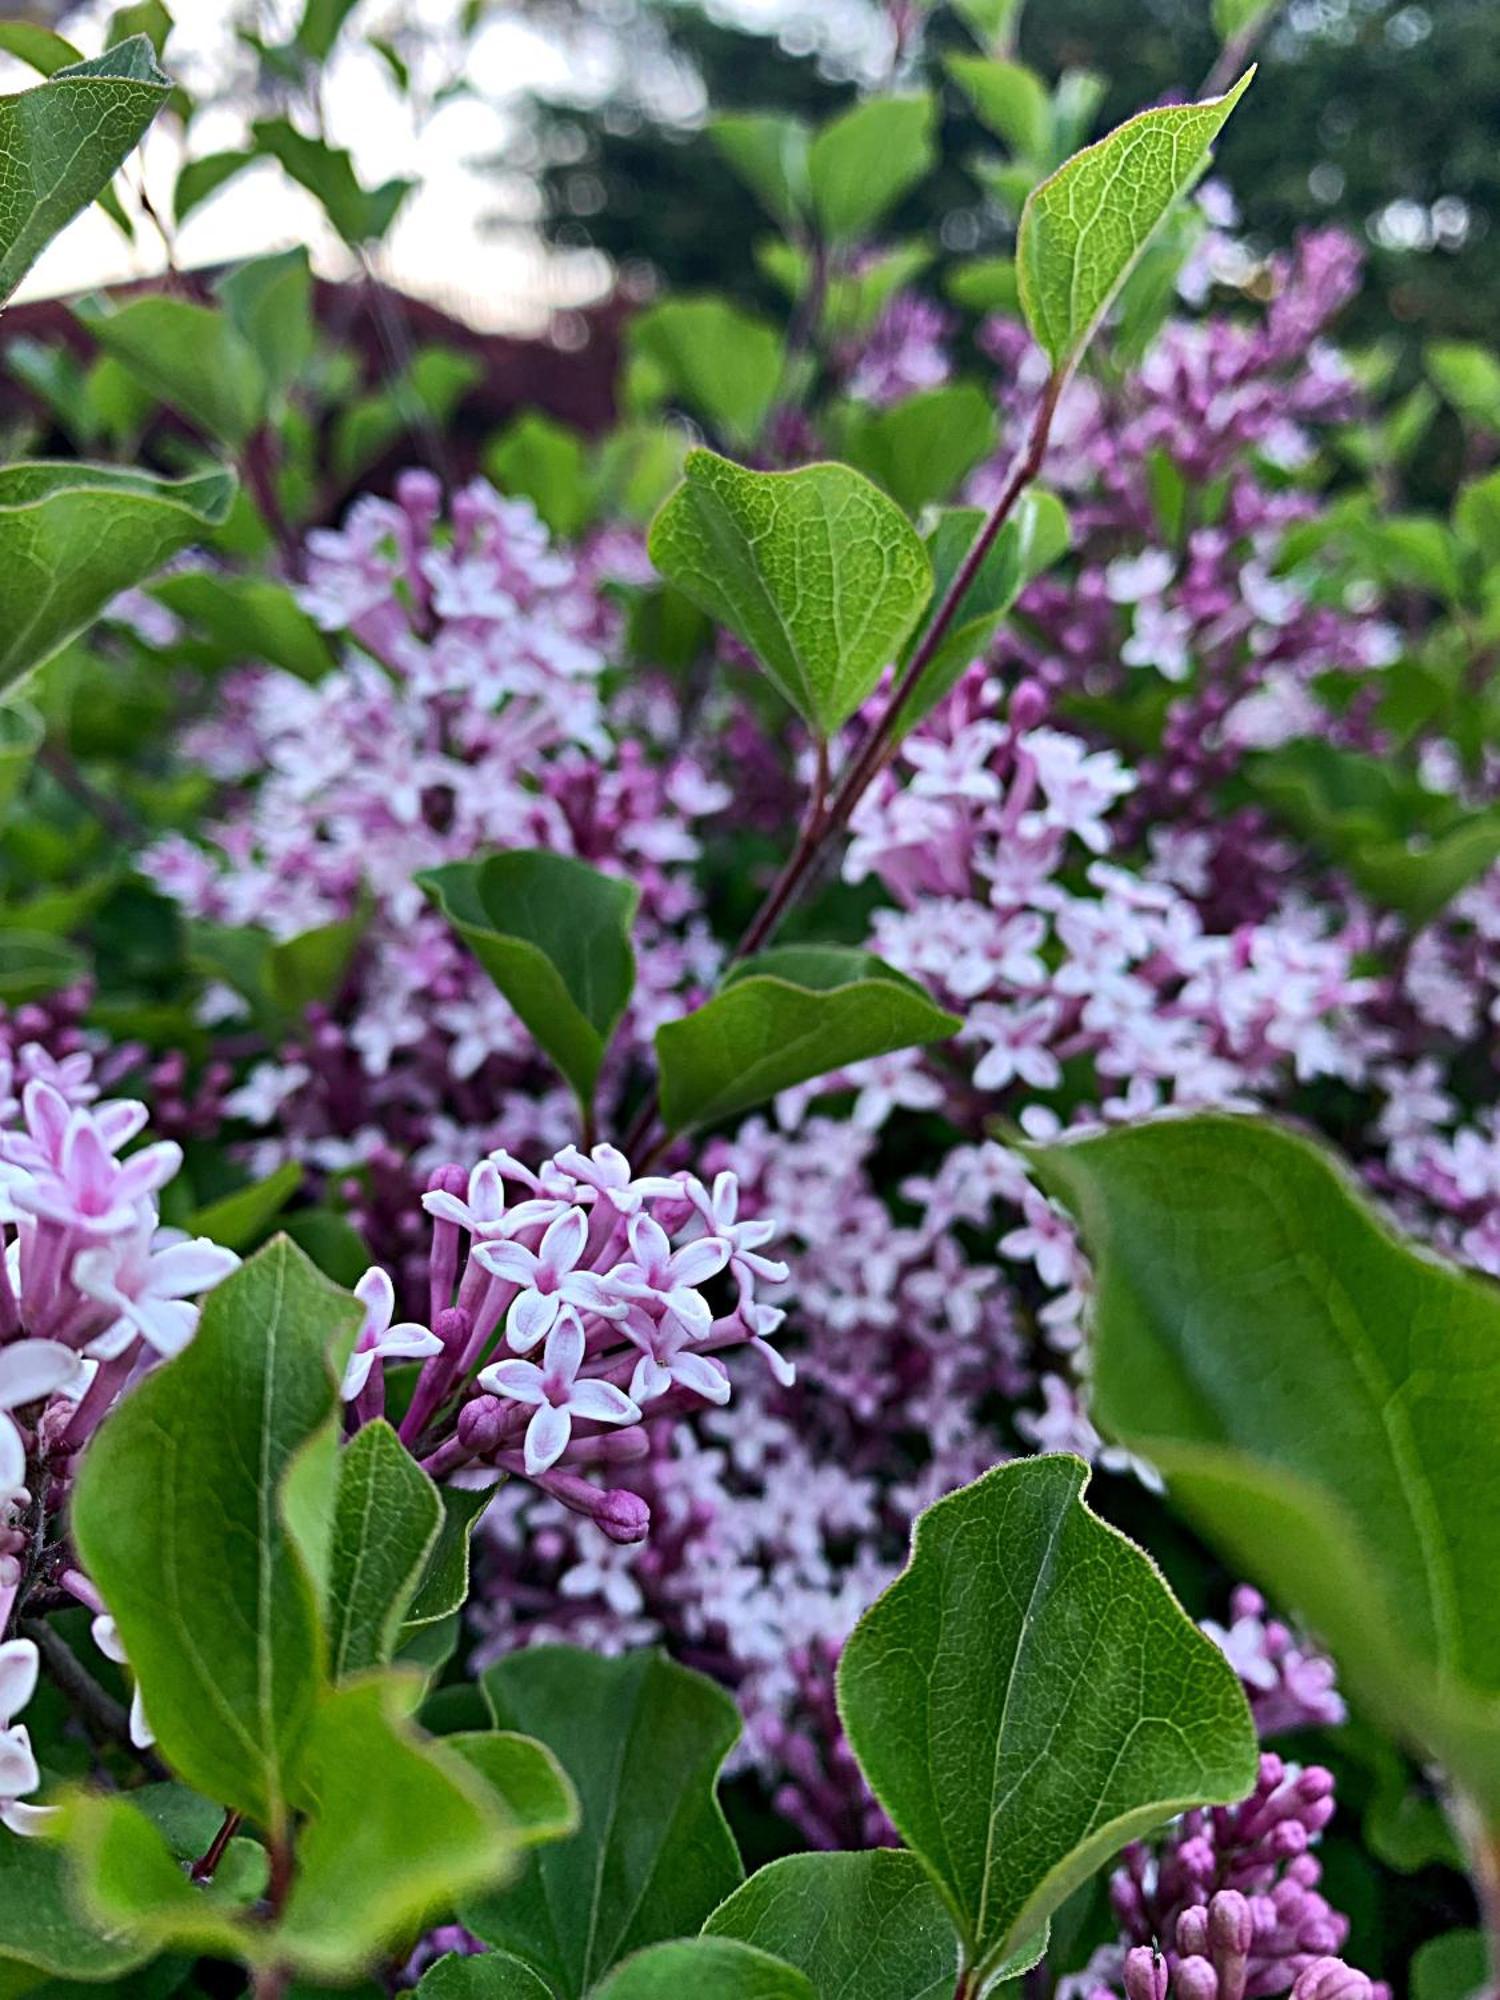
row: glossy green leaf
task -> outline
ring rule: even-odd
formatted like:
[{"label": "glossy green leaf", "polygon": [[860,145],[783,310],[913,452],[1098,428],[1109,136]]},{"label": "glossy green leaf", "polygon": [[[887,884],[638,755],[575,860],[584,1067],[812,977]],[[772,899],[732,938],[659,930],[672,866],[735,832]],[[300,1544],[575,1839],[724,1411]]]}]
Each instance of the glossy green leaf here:
[{"label": "glossy green leaf", "polygon": [[[1067,552],[1072,531],[1065,507],[1050,493],[1034,488],[1023,495],[1008,520],[1003,523],[901,714],[900,731],[904,734],[935,707],[990,644],[1002,620],[1026,586]],[[987,517],[981,508],[956,508],[942,511],[926,540],[935,578],[934,603],[942,604]],[[901,661],[904,666],[919,641],[919,634],[908,643]]]},{"label": "glossy green leaf", "polygon": [[255,353],[224,312],[180,298],[148,295],[111,308],[96,302],[77,307],[77,315],[102,350],[119,362],[156,397],[191,420],[210,437],[239,448],[262,419],[267,391],[266,378]]},{"label": "glossy green leaf", "polygon": [[1032,333],[1058,371],[1074,365],[1118,289],[1175,200],[1191,185],[1208,157],[1210,146],[1251,80],[1252,69],[1226,95],[1195,105],[1165,107],[1143,112],[1073,158],[1031,192],[1023,213],[1016,250],[1021,301]]},{"label": "glossy green leaf", "polygon": [[286,1162],[267,1177],[192,1212],[184,1225],[191,1236],[202,1236],[237,1252],[247,1252],[259,1243],[271,1223],[300,1188],[304,1171],[298,1162]]},{"label": "glossy green leaf", "polygon": [[717,1122],[803,1082],[900,1048],[948,1038],[962,1023],[937,1006],[917,984],[892,970],[870,954],[833,947],[781,947],[735,966],[718,994],[696,1010],[657,1029],[663,1119],[671,1132]]},{"label": "glossy green leaf", "polygon": [[117,594],[143,581],[184,547],[202,538],[225,520],[234,491],[233,475],[218,470],[175,481],[123,469],[70,462],[36,462],[0,467],[0,689],[11,686],[82,632]]},{"label": "glossy green leaf", "polygon": [[358,1303],[336,1290],[282,1237],[245,1264],[207,1298],[197,1334],[185,1351],[144,1380],[103,1425],[83,1459],[73,1501],[73,1529],[81,1557],[116,1620],[164,1756],[193,1788],[274,1828],[283,1822],[295,1789],[296,1765],[322,1687],[324,1651],[311,1580],[280,1516],[281,1483],[295,1454],[326,1424],[336,1405],[331,1348],[351,1342],[362,1318]]},{"label": "glossy green leaf", "polygon": [[581,1815],[574,1787],[554,1754],[536,1739],[505,1730],[459,1731],[443,1738],[446,1749],[461,1757],[498,1794],[506,1809],[514,1838],[523,1846],[535,1846],[567,1838],[578,1830]]},{"label": "glossy green leaf", "polygon": [[650,369],[664,396],[685,406],[728,442],[743,445],[753,441],[770,410],[781,380],[784,353],[780,333],[768,322],[717,298],[670,298],[637,315],[629,324],[628,339],[631,355]]},{"label": "glossy green leaf", "polygon": [[130,154],[170,94],[170,83],[158,68],[150,42],[140,35],[92,60],[58,68],[38,87],[0,100],[0,304],[11,293],[49,240],[106,188],[115,171]]},{"label": "glossy green leaf", "polygon": [[965,476],[993,451],[998,422],[992,398],[974,383],[958,383],[922,392],[890,407],[878,410],[851,403],[841,413],[836,436],[841,454],[881,486],[909,513],[917,513],[928,504],[952,498]]},{"label": "glossy green leaf", "polygon": [[602,1060],[630,998],[636,972],[630,934],[640,892],[633,885],[564,855],[516,850],[423,872],[417,879],[575,1091],[585,1109],[591,1104]]},{"label": "glossy green leaf", "polygon": [[298,1833],[298,1871],[278,1931],[278,1951],[310,1970],[336,1976],[372,1961],[378,1949],[399,1939],[466,1893],[508,1878],[516,1868],[520,1845],[488,1786],[442,1743],[420,1739],[400,1718],[400,1683],[386,1676],[352,1682],[325,1697],[310,1726],[302,1755],[301,1784],[315,1811]]},{"label": "glossy green leaf", "polygon": [[935,157],[933,138],[936,106],[930,95],[924,94],[872,96],[823,126],[812,142],[808,158],[808,173],[814,212],[825,236],[836,245],[856,240],[873,229],[897,201],[931,170]]},{"label": "glossy green leaf", "polygon": [[769,113],[724,113],[712,119],[708,127],[709,137],[729,164],[784,230],[794,227],[806,209],[809,193],[809,131],[804,121],[792,115]]},{"label": "glossy green leaf", "polygon": [[795,1854],[765,1865],[712,1914],[704,1928],[708,1934],[737,1938],[794,1965],[810,1978],[819,2000],[952,2000],[959,1970],[958,1943],[953,1921],[925,1869],[913,1854],[881,1848],[864,1853]]},{"label": "glossy green leaf", "polygon": [[664,576],[750,647],[775,685],[821,735],[830,735],[858,709],[912,630],[931,592],[931,568],[919,538],[899,508],[873,484],[845,466],[820,463],[792,473],[756,473],[700,449],[688,455],[683,483],[657,516],[649,536],[650,557]]},{"label": "glossy green leaf", "polygon": [[369,191],[361,186],[348,151],[303,135],[286,119],[257,120],[252,129],[258,150],[278,160],[286,173],[318,200],[338,234],[354,248],[383,239],[415,181],[396,177]]},{"label": "glossy green leaf", "polygon": [[660,1940],[691,1934],[742,1878],[738,1855],[714,1793],[719,1769],[740,1728],[733,1701],[712,1683],[650,1652],[605,1659],[568,1648],[538,1647],[513,1654],[483,1676],[497,1725],[537,1738],[555,1753],[579,1796],[582,1827],[572,1839],[538,1850],[514,1889],[463,1904],[461,1918],[476,1934],[530,1966],[561,2000],[579,2000],[619,1959]]},{"label": "glossy green leaf", "polygon": [[959,1930],[969,1967],[984,1980],[1036,1938],[1065,1897],[1129,1840],[1194,1804],[1237,1800],[1253,1787],[1258,1746],[1244,1695],[1223,1653],[1185,1616],[1147,1556],[1082,1504],[1088,1469],[1074,1457],[1052,1456],[1011,1462],[926,1510],[917,1523],[909,1566],[860,1621],[840,1660],[839,1703],[848,1738],[868,1781],[903,1837],[933,1875]]},{"label": "glossy green leaf", "polygon": [[801,1972],[755,1948],[730,1939],[701,1937],[658,1944],[626,1960],[594,1990],[598,2000],[681,2000],[689,1993],[700,2000],[821,2000],[815,1988]]},{"label": "glossy green leaf", "polygon": [[1336,1652],[1345,1688],[1394,1732],[1440,1763],[1500,1826],[1500,1299],[1490,1281],[1447,1267],[1392,1233],[1320,1149],[1268,1123],[1217,1116],[1145,1125],[1033,1154],[1043,1182],[1075,1211],[1096,1267],[1095,1414],[1104,1427],[1161,1466],[1176,1501],[1233,1562],[1306,1618]]},{"label": "glossy green leaf", "polygon": [[1024,160],[1047,166],[1052,140],[1051,102],[1045,84],[1035,71],[1016,61],[960,56],[949,57],[946,67],[973,106],[980,120],[1007,142],[1013,153]]},{"label": "glossy green leaf", "polygon": [[339,1454],[325,1619],[328,1635],[330,1671],[336,1681],[390,1661],[402,1622],[439,1533],[443,1515],[438,1490],[385,1421],[365,1423]]}]

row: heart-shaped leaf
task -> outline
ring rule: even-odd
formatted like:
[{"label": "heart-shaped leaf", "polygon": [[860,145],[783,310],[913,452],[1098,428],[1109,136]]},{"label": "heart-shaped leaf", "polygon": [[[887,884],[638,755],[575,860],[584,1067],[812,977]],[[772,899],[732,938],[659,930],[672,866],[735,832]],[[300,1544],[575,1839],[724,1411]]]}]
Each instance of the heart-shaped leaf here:
[{"label": "heart-shaped leaf", "polygon": [[1257,1744],[1244,1694],[1225,1656],[1184,1614],[1147,1556],[1090,1512],[1081,1499],[1089,1471],[1075,1457],[1049,1456],[1007,1464],[933,1506],[918,1520],[909,1567],[862,1618],[840,1659],[839,1702],[849,1741],[872,1788],[943,1894],[963,1942],[966,1965],[981,1984],[1036,1938],[1065,1897],[1126,1842],[1193,1804],[1231,1802],[1253,1788]]},{"label": "heart-shaped leaf", "polygon": [[225,520],[234,492],[234,475],[219,470],[173,481],[134,471],[76,463],[33,462],[0,467],[0,690],[14,684],[84,630],[117,594],[143,581],[178,551],[206,535]]},{"label": "heart-shaped leaf", "polygon": [[670,1131],[716,1122],[811,1079],[900,1048],[948,1038],[962,1023],[937,1006],[919,986],[867,953],[835,947],[779,947],[735,966],[717,995],[700,1008],[659,1028],[656,1038],[663,1118]]},{"label": "heart-shaped leaf", "polygon": [[1208,156],[1210,146],[1253,77],[1252,68],[1224,96],[1193,105],[1163,107],[1141,113],[1072,158],[1030,193],[1023,211],[1017,243],[1017,268],[1021,301],[1031,331],[1059,373],[1073,367],[1146,244],[1177,198],[1192,185]]},{"label": "heart-shaped leaf", "polygon": [[640,893],[633,885],[565,856],[539,851],[515,851],[426,871],[417,878],[575,1091],[585,1110],[590,1106],[605,1052],[629,1001],[636,969],[629,935]]},{"label": "heart-shaped leaf", "polygon": [[1103,1425],[1161,1466],[1180,1505],[1234,1561],[1310,1622],[1336,1652],[1345,1682],[1362,1703],[1449,1772],[1500,1827],[1500,1299],[1490,1281],[1446,1267],[1393,1234],[1317,1147],[1268,1123],[1210,1116],[1144,1125],[1034,1153],[1038,1174],[1076,1212],[1097,1270],[1095,1411]]},{"label": "heart-shaped leaf", "polygon": [[511,1655],[483,1677],[497,1726],[537,1738],[555,1754],[578,1793],[582,1825],[572,1839],[539,1850],[513,1889],[465,1902],[460,1912],[468,1929],[537,1972],[558,2000],[579,2000],[624,1956],[659,1941],[692,1933],[742,1878],[738,1855],[714,1792],[720,1765],[739,1733],[738,1715],[731,1700],[709,1681],[649,1652],[607,1660],[569,1648],[536,1647]]},{"label": "heart-shaped leaf", "polygon": [[701,449],[688,454],[683,483],[658,514],[649,537],[650,556],[662,574],[752,649],[772,681],[819,734],[829,736],[859,708],[906,640],[932,591],[931,567],[920,539],[898,506],[871,482],[845,466],[824,463],[788,473],[756,473]]}]

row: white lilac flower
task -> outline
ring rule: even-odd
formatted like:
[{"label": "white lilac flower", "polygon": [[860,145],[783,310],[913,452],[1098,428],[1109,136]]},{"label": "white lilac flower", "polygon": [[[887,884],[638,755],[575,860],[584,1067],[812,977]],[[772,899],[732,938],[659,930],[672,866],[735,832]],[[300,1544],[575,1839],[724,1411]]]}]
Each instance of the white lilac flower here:
[{"label": "white lilac flower", "polygon": [[527,1475],[535,1476],[555,1465],[569,1446],[574,1418],[614,1425],[636,1422],[642,1413],[636,1403],[610,1382],[578,1375],[585,1358],[585,1335],[576,1311],[564,1305],[547,1334],[542,1366],[523,1360],[505,1360],[480,1371],[479,1384],[486,1392],[535,1408],[525,1432],[524,1459]]}]

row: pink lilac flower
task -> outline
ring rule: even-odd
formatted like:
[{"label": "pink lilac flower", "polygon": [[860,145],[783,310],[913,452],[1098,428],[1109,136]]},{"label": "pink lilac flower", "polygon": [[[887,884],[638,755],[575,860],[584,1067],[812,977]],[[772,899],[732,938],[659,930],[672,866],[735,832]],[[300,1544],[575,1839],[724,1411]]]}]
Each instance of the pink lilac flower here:
[{"label": "pink lilac flower", "polygon": [[508,1358],[481,1370],[477,1381],[483,1390],[535,1409],[524,1433],[524,1465],[528,1476],[535,1477],[555,1465],[571,1443],[574,1419],[614,1425],[638,1422],[641,1409],[614,1384],[599,1378],[578,1378],[587,1348],[581,1321],[572,1306],[563,1306],[546,1333],[543,1365]]}]

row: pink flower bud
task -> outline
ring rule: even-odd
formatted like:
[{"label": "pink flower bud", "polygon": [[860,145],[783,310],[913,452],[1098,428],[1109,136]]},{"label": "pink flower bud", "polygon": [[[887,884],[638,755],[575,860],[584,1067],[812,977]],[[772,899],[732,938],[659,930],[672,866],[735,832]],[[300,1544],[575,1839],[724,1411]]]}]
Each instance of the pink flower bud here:
[{"label": "pink flower bud", "polygon": [[1126,1953],[1124,1968],[1124,1982],[1127,2000],[1167,2000],[1169,1982],[1168,1969],[1164,1960],[1148,1946],[1139,1946]]},{"label": "pink flower bud", "polygon": [[475,1455],[483,1456],[495,1450],[500,1443],[505,1429],[506,1407],[500,1397],[481,1395],[474,1398],[459,1411],[456,1428],[458,1439],[465,1449]]}]

